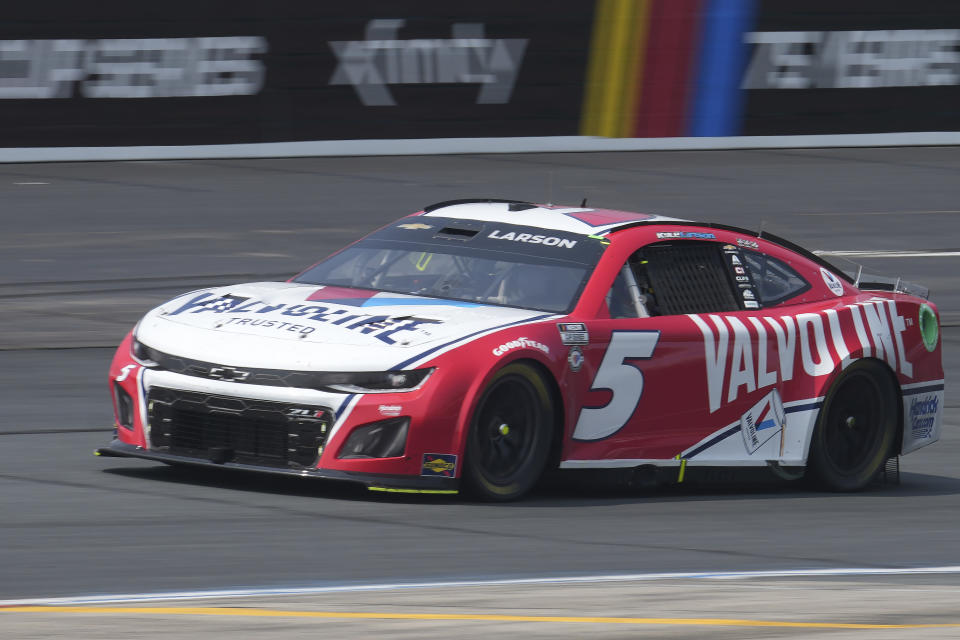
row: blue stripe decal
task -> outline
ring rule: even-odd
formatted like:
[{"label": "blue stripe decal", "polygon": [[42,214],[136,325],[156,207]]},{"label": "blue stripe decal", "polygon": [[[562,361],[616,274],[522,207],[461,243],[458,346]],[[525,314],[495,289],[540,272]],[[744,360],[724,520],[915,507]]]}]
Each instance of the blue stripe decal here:
[{"label": "blue stripe decal", "polygon": [[691,136],[731,136],[739,134],[743,107],[743,92],[739,87],[746,67],[748,46],[744,41],[744,35],[752,26],[756,11],[755,0],[709,0],[704,16],[694,98],[688,130]]},{"label": "blue stripe decal", "polygon": [[393,369],[402,369],[410,365],[410,364],[446,347],[471,338],[480,334],[505,328],[516,325],[554,317],[555,314],[545,314],[540,316],[536,316],[522,320],[516,321],[498,326],[483,329],[462,337],[432,348],[404,361],[393,367]]},{"label": "blue stripe decal", "polygon": [[784,408],[785,413],[791,413],[803,411],[814,410],[819,409],[823,404],[822,399],[817,401],[800,405],[796,405],[789,407]]},{"label": "blue stripe decal", "polygon": [[[723,440],[742,429],[737,425],[719,434],[709,441],[698,447],[685,456],[687,459],[691,458]],[[822,399],[804,404],[785,407],[785,413],[792,413],[820,409],[823,404]],[[902,391],[904,396],[914,395],[944,390],[944,383],[939,383]],[[759,430],[765,422],[757,426]]]},{"label": "blue stripe decal", "polygon": [[737,425],[719,434],[707,442],[698,447],[685,456],[684,457],[688,459],[692,458],[712,446],[741,430],[741,426]]},{"label": "blue stripe decal", "polygon": [[[690,459],[732,435],[742,430],[739,424],[720,433],[713,438],[688,453],[685,458]],[[785,413],[792,413],[802,411],[819,409],[824,402],[821,400],[791,407],[785,407]],[[758,430],[764,428],[763,425],[768,424],[764,422],[758,425]]]},{"label": "blue stripe decal", "polygon": [[348,394],[344,399],[339,406],[335,411],[336,418],[339,419],[342,413],[352,399],[356,394]]},{"label": "blue stripe decal", "polygon": [[908,390],[903,390],[902,395],[906,396],[938,391],[942,391],[945,387],[943,383],[935,384],[922,387],[913,388]]}]

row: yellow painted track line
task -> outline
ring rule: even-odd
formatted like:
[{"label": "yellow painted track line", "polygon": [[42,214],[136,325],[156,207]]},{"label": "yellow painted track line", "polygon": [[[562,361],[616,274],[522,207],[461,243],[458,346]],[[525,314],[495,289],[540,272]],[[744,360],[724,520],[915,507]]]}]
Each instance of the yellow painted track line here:
[{"label": "yellow painted track line", "polygon": [[355,619],[443,621],[510,622],[577,623],[645,625],[703,626],[791,628],[868,630],[891,629],[960,628],[960,623],[895,624],[805,622],[714,618],[651,618],[629,617],[551,616],[536,616],[481,614],[442,614],[420,613],[364,612],[306,611],[217,607],[103,607],[81,606],[24,606],[0,608],[0,615],[14,613],[65,613],[188,616],[222,616],[279,618]]}]

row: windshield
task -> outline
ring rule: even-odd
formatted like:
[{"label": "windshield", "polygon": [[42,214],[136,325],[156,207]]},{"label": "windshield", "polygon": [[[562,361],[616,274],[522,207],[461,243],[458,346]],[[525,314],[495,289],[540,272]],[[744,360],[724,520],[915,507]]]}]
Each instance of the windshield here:
[{"label": "windshield", "polygon": [[[526,247],[527,241],[502,242],[509,232],[507,225],[497,225],[496,229],[471,230],[473,236],[450,239],[433,227],[433,234],[402,234],[399,240],[394,233],[379,233],[362,240],[312,267],[295,278],[295,282],[374,290],[478,303],[528,308],[553,312],[567,312],[572,308],[602,248],[599,242],[591,242],[596,248],[588,248],[589,263],[583,263],[584,250],[574,251],[575,259],[567,259],[556,246]],[[541,228],[539,237],[528,233],[528,237],[551,238]]]}]

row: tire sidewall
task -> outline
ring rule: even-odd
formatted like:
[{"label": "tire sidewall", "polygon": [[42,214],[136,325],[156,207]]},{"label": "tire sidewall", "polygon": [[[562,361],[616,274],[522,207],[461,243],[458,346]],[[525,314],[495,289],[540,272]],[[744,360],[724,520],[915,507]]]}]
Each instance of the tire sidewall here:
[{"label": "tire sidewall", "polygon": [[[882,468],[893,449],[896,438],[898,402],[897,397],[899,391],[882,363],[864,358],[853,363],[839,376],[826,395],[818,417],[812,437],[808,465],[813,480],[823,488],[835,491],[857,491],[866,487]],[[827,444],[827,420],[834,402],[843,390],[845,384],[860,376],[869,376],[877,386],[882,404],[880,418],[882,422],[879,433],[875,435],[870,452],[859,466],[852,470],[840,469],[829,455]]]},{"label": "tire sidewall", "polygon": [[[532,366],[515,361],[497,371],[487,384],[472,413],[466,441],[463,478],[465,491],[474,497],[488,501],[504,501],[515,500],[529,491],[539,479],[547,463],[553,436],[554,413],[549,389],[543,377]],[[506,383],[518,383],[526,385],[536,401],[539,419],[532,434],[533,442],[529,452],[520,469],[512,474],[507,482],[498,482],[486,475],[478,462],[479,452],[479,419],[485,404],[493,392]]]}]

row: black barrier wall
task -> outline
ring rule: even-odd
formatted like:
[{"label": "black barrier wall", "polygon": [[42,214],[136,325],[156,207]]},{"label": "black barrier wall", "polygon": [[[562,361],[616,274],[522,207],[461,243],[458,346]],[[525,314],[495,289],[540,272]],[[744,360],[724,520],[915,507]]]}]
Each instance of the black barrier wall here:
[{"label": "black barrier wall", "polygon": [[349,4],[282,0],[272,2],[172,0],[161,3],[42,0],[31,3],[5,3],[0,14],[0,147],[185,145],[330,140],[586,136],[661,137],[960,131],[960,0],[529,0],[494,0],[472,5],[436,0],[401,2],[358,0]]},{"label": "black barrier wall", "polygon": [[523,2],[492,0],[476,5],[437,1],[328,3],[324,2],[81,2],[67,1],[5,4],[0,25],[0,147],[216,144],[308,140],[576,135],[593,11],[593,1]]}]

